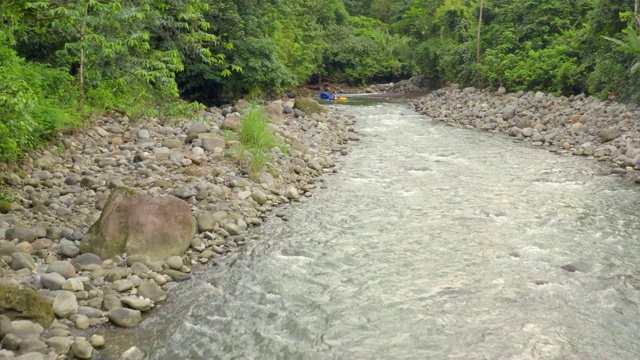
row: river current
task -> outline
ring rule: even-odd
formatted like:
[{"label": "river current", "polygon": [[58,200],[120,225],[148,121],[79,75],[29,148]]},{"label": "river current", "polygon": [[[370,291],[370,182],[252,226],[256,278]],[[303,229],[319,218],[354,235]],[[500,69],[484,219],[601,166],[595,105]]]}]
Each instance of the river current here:
[{"label": "river current", "polygon": [[325,176],[326,189],[317,190],[312,198],[285,210],[289,222],[275,217],[254,232],[260,239],[249,241],[242,251],[229,257],[217,267],[206,267],[192,280],[172,291],[168,302],[135,329],[108,335],[108,343],[117,343],[121,351],[135,344],[152,359],[575,359],[640,359],[640,193],[634,185],[609,175],[604,164],[514,143],[507,136],[445,126],[418,114],[405,104],[375,104],[366,106],[338,105],[343,112],[357,117],[361,140],[341,162],[338,173]]}]

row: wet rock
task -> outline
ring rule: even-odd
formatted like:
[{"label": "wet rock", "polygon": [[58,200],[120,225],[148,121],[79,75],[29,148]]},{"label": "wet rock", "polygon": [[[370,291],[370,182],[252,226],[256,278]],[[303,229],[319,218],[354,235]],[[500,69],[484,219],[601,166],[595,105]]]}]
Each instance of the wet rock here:
[{"label": "wet rock", "polygon": [[104,346],[105,344],[105,339],[103,336],[96,334],[92,334],[89,340],[89,341],[91,345],[95,348],[100,348]]},{"label": "wet rock", "polygon": [[90,343],[83,338],[76,338],[71,347],[71,352],[75,358],[82,359],[90,359],[93,354],[93,348]]},{"label": "wet rock", "polygon": [[136,325],[143,321],[142,320],[141,311],[124,308],[116,308],[108,311],[108,317],[111,322],[118,326],[123,327],[131,327]]},{"label": "wet rock", "polygon": [[142,283],[138,289],[138,294],[143,297],[151,300],[155,302],[164,301],[167,299],[167,295],[162,289],[159,284],[151,280],[149,280]]},{"label": "wet rock", "polygon": [[143,299],[133,296],[127,296],[122,298],[121,299],[122,303],[129,307],[130,308],[141,311],[147,311],[151,309],[152,305],[152,304],[149,300]]},{"label": "wet rock", "polygon": [[119,359],[120,360],[143,360],[145,356],[143,352],[138,348],[134,346],[124,352]]},{"label": "wet rock", "polygon": [[167,275],[173,279],[173,280],[178,282],[187,280],[191,278],[191,274],[186,273],[182,273],[182,272],[170,269],[164,269],[161,274]]}]

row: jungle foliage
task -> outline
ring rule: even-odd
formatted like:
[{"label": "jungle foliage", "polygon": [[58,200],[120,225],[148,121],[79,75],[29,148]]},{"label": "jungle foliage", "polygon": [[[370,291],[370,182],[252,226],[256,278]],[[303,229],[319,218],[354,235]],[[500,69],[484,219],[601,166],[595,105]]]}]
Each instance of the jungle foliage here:
[{"label": "jungle foliage", "polygon": [[303,84],[331,81],[362,85],[372,82],[394,81],[424,72],[435,85],[451,82],[491,89],[503,86],[510,90],[539,90],[560,94],[584,93],[625,101],[640,101],[640,76],[638,30],[638,0],[233,0],[226,1],[204,0],[8,0],[0,2],[0,161],[11,161],[60,133],[88,120],[92,114],[116,111],[132,117],[167,117],[191,114],[204,106],[228,102],[239,97],[258,98],[285,93]]}]

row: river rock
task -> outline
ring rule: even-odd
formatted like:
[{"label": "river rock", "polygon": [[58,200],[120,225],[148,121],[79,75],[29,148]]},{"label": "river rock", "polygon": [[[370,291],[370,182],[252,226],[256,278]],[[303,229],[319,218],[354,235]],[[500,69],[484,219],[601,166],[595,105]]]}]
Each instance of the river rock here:
[{"label": "river rock", "polygon": [[28,242],[33,242],[37,237],[36,232],[31,229],[17,226],[19,227],[14,227],[7,229],[5,233],[5,237],[10,240],[14,239],[18,239],[19,242],[25,241]]},{"label": "river rock", "polygon": [[124,308],[116,308],[108,311],[108,317],[111,322],[118,326],[123,327],[131,327],[136,325],[143,321],[142,320],[141,311]]},{"label": "river rock", "polygon": [[182,258],[179,256],[171,256],[173,257],[169,257],[166,261],[167,266],[172,269],[175,270],[179,270],[184,266]]},{"label": "river rock", "polygon": [[167,275],[173,279],[173,280],[178,282],[187,280],[191,278],[191,274],[187,273],[183,273],[179,271],[170,269],[164,269],[161,274]]},{"label": "river rock", "polygon": [[27,339],[23,339],[20,343],[20,348],[19,346],[20,353],[39,353],[44,354],[47,349],[47,345],[43,342],[36,338],[37,339],[31,338]]},{"label": "river rock", "polygon": [[84,291],[84,286],[81,280],[80,280],[76,278],[71,278],[67,280],[61,285],[61,289],[64,290],[75,292],[82,291]]},{"label": "river rock", "polygon": [[599,134],[603,142],[608,142],[613,140],[619,137],[620,133],[618,129],[616,128],[606,128],[608,129],[601,130],[600,134]]},{"label": "river rock", "polygon": [[143,360],[145,356],[143,352],[138,348],[134,346],[124,352],[119,359],[120,360]]},{"label": "river rock", "polygon": [[96,265],[100,265],[102,261],[101,261],[100,257],[94,254],[90,253],[86,253],[74,258],[71,262],[71,264],[75,266],[73,267],[81,268],[87,265],[96,264]]},{"label": "river rock", "polygon": [[80,250],[72,241],[67,240],[63,240],[58,247],[58,252],[59,254],[69,258],[72,258],[79,254]]},{"label": "river rock", "polygon": [[125,188],[117,188],[111,192],[104,209],[98,221],[92,225],[82,242],[82,251],[96,254],[104,258],[118,255],[123,253],[148,255],[152,260],[165,259],[172,255],[182,255],[187,249],[196,231],[196,221],[187,203],[174,197],[153,197],[148,195],[138,194],[133,190]]},{"label": "river rock", "polygon": [[30,254],[23,252],[14,252],[11,256],[11,268],[14,270],[19,270],[24,269],[35,270],[36,266],[33,258]]},{"label": "river rock", "polygon": [[516,113],[516,109],[512,106],[506,106],[502,111],[502,118],[505,120],[509,120],[515,117]]},{"label": "river rock", "polygon": [[71,352],[75,358],[82,359],[90,359],[93,354],[93,348],[87,340],[83,338],[76,338],[71,347]]},{"label": "river rock", "polygon": [[216,229],[218,225],[218,221],[214,215],[214,214],[208,211],[200,211],[196,217],[199,231],[201,232],[212,231]]},{"label": "river rock", "polygon": [[28,319],[38,323],[45,328],[49,327],[53,321],[54,317],[54,311],[48,301],[40,294],[32,290],[24,289],[20,289],[12,287],[0,286],[0,313],[14,320],[21,319]]},{"label": "river rock", "polygon": [[0,350],[0,360],[14,360],[14,354],[12,351],[4,350]]},{"label": "river rock", "polygon": [[100,348],[104,346],[105,344],[105,339],[103,336],[96,334],[92,334],[89,340],[89,341],[91,345],[95,348]]},{"label": "river rock", "polygon": [[61,289],[63,284],[66,280],[63,276],[57,273],[51,273],[47,274],[43,274],[40,276],[42,284],[46,289],[55,290],[59,290]]},{"label": "river rock", "polygon": [[11,333],[23,340],[28,339],[38,339],[44,330],[41,326],[31,321],[27,320],[16,320],[11,322]]},{"label": "river rock", "polygon": [[[0,339],[2,338],[12,331],[12,322],[10,318],[6,315],[2,314],[0,314]],[[0,311],[4,311],[1,308]]]},{"label": "river rock", "polygon": [[232,114],[228,114],[224,119],[222,124],[221,127],[223,129],[227,129],[231,130],[235,132],[238,132],[239,128],[240,120],[239,118]]},{"label": "river rock", "polygon": [[152,280],[147,280],[140,285],[138,289],[138,294],[143,297],[151,300],[155,302],[164,301],[167,299],[167,295],[162,289],[159,284]]},{"label": "river rock", "polygon": [[143,299],[133,296],[127,296],[121,298],[122,303],[126,305],[130,308],[141,311],[147,311],[151,309],[152,305],[152,304],[149,300]]},{"label": "river rock", "polygon": [[53,310],[57,316],[61,318],[65,318],[69,317],[73,315],[77,312],[79,305],[76,296],[72,292],[68,291],[59,291],[53,302]]},{"label": "river rock", "polygon": [[261,191],[259,190],[254,190],[251,195],[254,201],[260,205],[264,205],[268,200],[267,196]]},{"label": "river rock", "polygon": [[20,344],[22,340],[14,334],[10,333],[5,336],[0,343],[3,349],[13,350],[15,351],[19,350]]},{"label": "river rock", "polygon": [[290,199],[295,200],[299,198],[299,194],[296,188],[292,185],[291,185],[287,187],[285,191],[285,196]]},{"label": "river rock", "polygon": [[55,261],[50,264],[45,273],[57,273],[61,275],[66,279],[72,278],[76,276],[76,271],[74,266],[70,262],[66,261]]},{"label": "river rock", "polygon": [[69,353],[71,346],[72,342],[71,338],[64,336],[55,336],[47,339],[46,342],[47,345],[54,349],[55,352],[60,355],[65,355]]},{"label": "river rock", "polygon": [[208,136],[202,138],[202,148],[207,151],[213,151],[217,148],[219,148],[224,149],[226,145],[225,141],[222,137],[216,136]]}]

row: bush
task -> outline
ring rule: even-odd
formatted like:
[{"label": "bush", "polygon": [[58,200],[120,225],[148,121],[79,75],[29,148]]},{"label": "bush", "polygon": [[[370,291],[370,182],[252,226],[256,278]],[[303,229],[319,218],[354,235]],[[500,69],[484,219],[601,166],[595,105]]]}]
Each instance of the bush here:
[{"label": "bush", "polygon": [[268,128],[269,120],[263,107],[253,107],[241,121],[241,128],[239,140],[243,148],[247,150],[251,153],[251,171],[255,174],[259,173],[264,167],[270,159],[270,150],[274,147],[281,146],[273,133]]},{"label": "bush", "polygon": [[8,162],[16,160],[29,150],[34,149],[44,144],[46,140],[56,136],[58,132],[78,125],[80,117],[75,107],[72,84],[73,77],[60,70],[36,63],[26,62],[4,43],[0,40],[0,161]]}]

